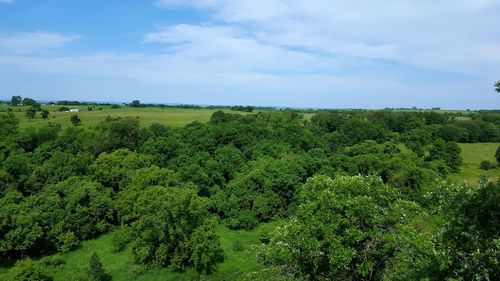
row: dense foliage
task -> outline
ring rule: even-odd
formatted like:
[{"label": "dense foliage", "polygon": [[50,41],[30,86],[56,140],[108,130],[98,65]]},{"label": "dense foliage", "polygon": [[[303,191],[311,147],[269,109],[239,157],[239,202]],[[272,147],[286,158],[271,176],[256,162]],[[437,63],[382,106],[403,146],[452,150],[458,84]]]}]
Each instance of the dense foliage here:
[{"label": "dense foliage", "polygon": [[[106,118],[97,127],[72,126],[64,130],[48,121],[42,127],[19,130],[18,121],[12,113],[0,113],[0,258],[8,263],[74,249],[83,241],[118,227],[116,251],[129,248],[136,263],[146,268],[167,267],[180,272],[192,267],[201,274],[212,274],[225,257],[215,230],[219,222],[233,229],[252,229],[264,223],[274,222],[280,225],[258,252],[267,269],[251,277],[266,279],[270,274],[277,278],[298,278],[314,280],[414,280],[423,278],[440,279],[496,279],[498,263],[498,184],[484,182],[478,187],[452,187],[441,182],[450,174],[459,171],[462,160],[457,142],[500,142],[500,114],[493,112],[460,113],[387,111],[320,111],[307,122],[300,113],[292,111],[266,111],[245,115],[218,111],[213,114],[209,123],[194,122],[182,128],[169,128],[159,124],[141,128],[138,118]],[[45,274],[29,261],[20,261],[9,274]],[[74,126],[84,121],[73,118]],[[426,222],[428,217],[437,219],[434,223]],[[11,103],[23,103],[16,98]]]}]

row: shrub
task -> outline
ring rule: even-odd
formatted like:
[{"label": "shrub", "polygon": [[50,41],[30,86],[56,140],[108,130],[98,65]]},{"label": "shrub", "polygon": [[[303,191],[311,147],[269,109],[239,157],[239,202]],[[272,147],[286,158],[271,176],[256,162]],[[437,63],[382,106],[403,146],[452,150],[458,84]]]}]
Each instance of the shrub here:
[{"label": "shrub", "polygon": [[122,252],[130,242],[132,238],[130,232],[127,230],[129,229],[121,228],[117,230],[113,233],[112,240],[111,239],[112,252],[116,253],[118,252]]},{"label": "shrub", "polygon": [[77,248],[80,244],[80,242],[73,232],[67,232],[62,234],[57,237],[58,243],[58,250],[61,252],[67,252]]},{"label": "shrub", "polygon": [[65,261],[58,255],[54,255],[52,256],[47,256],[41,259],[40,261],[43,266],[51,266],[55,267],[64,265],[65,263]]},{"label": "shrub", "polygon": [[485,170],[487,170],[496,168],[496,165],[495,164],[490,162],[486,160],[485,160],[480,163],[480,169]]},{"label": "shrub", "polygon": [[102,281],[109,280],[110,276],[106,273],[103,267],[103,265],[99,257],[96,252],[93,252],[90,259],[88,272],[89,276],[92,280],[98,281]]},{"label": "shrub", "polygon": [[14,267],[4,276],[0,275],[0,280],[13,281],[52,281],[53,277],[49,276],[40,265],[40,264],[31,260],[24,260],[22,261],[18,261]]},{"label": "shrub", "polygon": [[238,240],[233,243],[233,250],[237,252],[239,252],[244,250],[244,244],[242,242]]}]

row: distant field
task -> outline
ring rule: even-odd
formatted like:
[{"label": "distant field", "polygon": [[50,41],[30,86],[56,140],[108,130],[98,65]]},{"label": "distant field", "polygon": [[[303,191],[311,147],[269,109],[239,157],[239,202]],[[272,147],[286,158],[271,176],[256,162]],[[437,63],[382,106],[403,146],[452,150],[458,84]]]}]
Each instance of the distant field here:
[{"label": "distant field", "polygon": [[79,108],[85,110],[77,113],[65,112],[60,112],[56,110],[61,106],[43,106],[43,108],[49,110],[50,114],[48,120],[43,120],[38,112],[35,119],[28,119],[25,115],[26,108],[22,107],[13,109],[15,114],[20,121],[20,127],[24,128],[32,126],[39,126],[43,124],[52,123],[59,124],[64,128],[72,126],[70,121],[70,117],[75,114],[79,116],[82,122],[82,126],[88,127],[96,125],[108,116],[115,117],[138,117],[142,126],[148,126],[154,123],[161,123],[170,126],[183,126],[194,121],[206,122],[210,120],[210,116],[217,110],[207,109],[159,108],[137,108],[123,107],[119,109],[112,109],[108,106],[102,106],[102,110],[97,110],[87,111],[86,107],[69,106],[69,108]]},{"label": "distant field", "polygon": [[[28,107],[13,107],[13,112],[20,121],[20,128],[35,127],[49,123],[60,124],[62,128],[72,127],[70,119],[71,115],[78,115],[82,122],[81,126],[88,127],[93,127],[103,120],[108,116],[113,117],[135,117],[139,119],[141,126],[148,126],[154,123],[160,123],[167,126],[176,127],[184,126],[194,121],[208,122],[212,114],[220,109],[201,109],[179,108],[164,108],[156,107],[134,108],[123,106],[118,109],[113,109],[109,106],[96,106],[96,110],[88,111],[86,106],[67,106],[70,108],[78,108],[84,111],[76,113],[66,112],[59,112],[58,109],[62,106],[54,105],[56,106],[45,105],[41,107],[50,112],[49,118],[45,120],[42,119],[39,113],[31,120],[26,117],[25,112]],[[233,113],[246,114],[246,112],[236,111],[226,109],[222,111]],[[313,114],[307,112],[303,117],[308,121]],[[8,107],[5,105],[0,105],[0,111],[6,111]],[[102,111],[97,109],[102,107]]]},{"label": "distant field", "polygon": [[451,175],[452,180],[458,183],[464,182],[473,183],[477,182],[480,175],[484,175],[488,176],[491,180],[495,180],[500,177],[500,169],[498,166],[496,169],[488,170],[483,170],[479,169],[480,162],[486,160],[496,164],[496,160],[494,156],[497,149],[500,143],[463,143],[459,144],[462,150],[463,165],[462,165],[460,173]]}]

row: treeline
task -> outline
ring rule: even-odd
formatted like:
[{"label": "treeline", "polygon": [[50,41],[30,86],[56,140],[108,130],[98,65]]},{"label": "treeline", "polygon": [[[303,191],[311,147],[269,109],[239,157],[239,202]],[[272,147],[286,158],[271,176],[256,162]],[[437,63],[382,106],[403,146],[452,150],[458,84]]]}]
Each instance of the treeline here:
[{"label": "treeline", "polygon": [[0,113],[0,257],[11,262],[27,257],[35,258],[77,248],[80,242],[117,228],[124,233],[116,248],[130,247],[135,263],[146,268],[168,267],[180,271],[193,267],[201,274],[213,274],[225,257],[214,227],[220,222],[234,229],[252,229],[265,222],[272,226],[257,252],[265,270],[232,277],[250,280],[392,280],[497,279],[500,185],[483,180],[477,187],[455,186],[442,182],[448,174],[458,171],[462,161],[457,141],[499,141],[500,115],[488,112],[475,114],[466,119],[448,113],[378,111],[319,112],[306,122],[300,113],[292,111],[273,111],[242,115],[218,111],[213,114],[209,123],[194,122],[182,128],[171,128],[157,124],[142,128],[136,118],[108,118],[94,128],[72,127],[64,130],[53,124],[21,130],[13,114]]}]

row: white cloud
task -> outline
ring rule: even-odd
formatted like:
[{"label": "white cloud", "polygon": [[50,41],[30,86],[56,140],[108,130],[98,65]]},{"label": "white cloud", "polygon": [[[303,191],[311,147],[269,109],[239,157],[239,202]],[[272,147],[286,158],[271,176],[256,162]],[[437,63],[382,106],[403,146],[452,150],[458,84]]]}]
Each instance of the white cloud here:
[{"label": "white cloud", "polygon": [[20,33],[8,35],[0,35],[0,52],[15,53],[34,53],[62,47],[67,44],[79,38],[79,36],[72,36],[64,35],[59,33],[47,32],[33,32],[31,33]]},{"label": "white cloud", "polygon": [[[47,73],[59,77],[66,74],[81,77],[97,76],[123,79],[136,85],[156,85],[160,88],[194,98],[178,102],[215,103],[279,104],[301,106],[309,105],[341,107],[370,106],[443,106],[456,101],[457,107],[476,104],[480,101],[487,105],[494,105],[495,97],[489,97],[488,87],[500,68],[500,30],[492,27],[500,26],[499,1],[441,0],[378,1],[360,0],[347,1],[333,0],[299,1],[275,0],[185,0],[164,0],[156,2],[167,9],[188,8],[199,9],[209,15],[207,22],[196,24],[177,24],[162,26],[144,36],[144,50],[156,43],[165,49],[162,54],[97,52],[75,56],[66,56],[56,52],[48,52],[79,38],[56,33],[36,32],[0,37],[0,72],[15,73]],[[459,81],[458,75],[447,81],[425,79],[417,76],[448,75],[439,71],[471,75],[477,80]],[[485,85],[480,99],[469,94],[479,85]]]},{"label": "white cloud", "polygon": [[209,12],[215,24],[244,27],[248,33],[248,38],[279,46],[305,48],[338,56],[354,56],[378,59],[387,59],[420,67],[462,73],[472,75],[488,74],[483,70],[498,67],[495,62],[498,55],[494,50],[500,49],[500,29],[494,27],[500,26],[500,0],[449,0],[435,1],[431,0],[387,1],[355,0],[351,1],[331,0],[301,1],[283,0],[189,0],[185,1],[173,0],[164,0],[157,2],[167,8],[191,7]]}]

